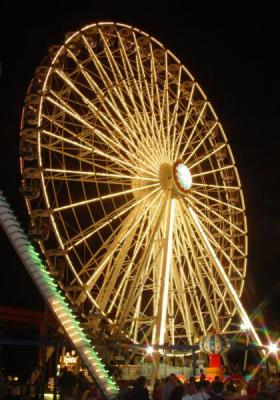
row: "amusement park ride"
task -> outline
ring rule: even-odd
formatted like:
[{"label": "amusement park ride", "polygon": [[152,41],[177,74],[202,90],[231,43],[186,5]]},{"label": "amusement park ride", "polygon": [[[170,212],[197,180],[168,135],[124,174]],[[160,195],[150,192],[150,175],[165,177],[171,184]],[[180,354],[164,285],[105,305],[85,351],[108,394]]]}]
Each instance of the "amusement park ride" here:
[{"label": "amusement park ride", "polygon": [[[129,362],[148,345],[158,347],[154,368],[158,368],[161,346],[195,346],[214,329],[222,337],[236,331],[239,324],[245,324],[252,340],[261,346],[261,341],[240,300],[246,275],[247,249],[247,227],[244,201],[239,176],[231,150],[221,124],[201,87],[173,53],[148,34],[126,25],[112,22],[93,24],[66,35],[64,43],[50,47],[48,55],[36,69],[27,94],[22,115],[20,139],[21,190],[31,219],[27,239],[2,195],[1,200],[1,223],[29,272],[106,397],[113,397],[117,390],[94,349],[96,338],[100,336],[112,355],[117,342],[120,350],[131,346]],[[30,242],[35,242],[41,257]]]}]

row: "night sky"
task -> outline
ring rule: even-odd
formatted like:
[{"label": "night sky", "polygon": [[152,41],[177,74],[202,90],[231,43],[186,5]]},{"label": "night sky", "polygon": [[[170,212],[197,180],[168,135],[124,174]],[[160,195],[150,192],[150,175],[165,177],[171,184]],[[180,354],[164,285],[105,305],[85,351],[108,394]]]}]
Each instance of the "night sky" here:
[{"label": "night sky", "polygon": [[[276,6],[264,9],[255,5],[252,9],[235,6],[233,2],[224,2],[224,6],[188,5],[188,1],[150,2],[132,1],[128,7],[127,2],[94,0],[90,2],[78,1],[75,6],[66,1],[30,2],[1,2],[0,16],[2,73],[0,80],[1,187],[22,223],[27,226],[27,218],[23,201],[18,192],[20,182],[18,154],[20,115],[27,89],[36,67],[47,53],[49,46],[62,42],[66,32],[78,29],[88,23],[102,21],[113,21],[127,23],[148,32],[173,52],[190,71],[202,87],[213,106],[224,128],[234,155],[241,180],[247,211],[249,231],[249,248],[248,271],[244,294],[242,300],[250,314],[261,305],[264,322],[273,330],[279,329],[279,235],[280,231],[279,206],[279,134],[280,85],[279,72],[279,38]],[[1,271],[0,304],[39,309],[43,307],[41,298],[2,232],[0,237]]]}]

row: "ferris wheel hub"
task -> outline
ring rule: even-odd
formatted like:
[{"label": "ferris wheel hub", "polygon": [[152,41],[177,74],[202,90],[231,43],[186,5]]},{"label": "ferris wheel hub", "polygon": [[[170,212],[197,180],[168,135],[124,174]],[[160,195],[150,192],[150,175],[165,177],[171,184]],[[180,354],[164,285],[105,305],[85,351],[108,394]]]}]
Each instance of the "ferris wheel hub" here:
[{"label": "ferris wheel hub", "polygon": [[190,191],[192,184],[192,177],[189,168],[181,161],[176,161],[173,165],[166,163],[162,164],[160,168],[159,175],[161,186],[163,190],[172,190],[176,195],[181,194],[186,195]]},{"label": "ferris wheel hub", "polygon": [[180,193],[186,194],[191,189],[192,183],[192,177],[189,168],[181,161],[176,161],[173,166],[172,172],[173,181],[175,186]]}]

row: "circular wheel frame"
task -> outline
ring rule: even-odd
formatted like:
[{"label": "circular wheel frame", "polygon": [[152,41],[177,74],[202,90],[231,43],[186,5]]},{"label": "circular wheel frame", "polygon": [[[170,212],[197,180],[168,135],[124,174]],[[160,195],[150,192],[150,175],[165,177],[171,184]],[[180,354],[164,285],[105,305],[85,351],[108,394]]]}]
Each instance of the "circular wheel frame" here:
[{"label": "circular wheel frame", "polygon": [[[136,343],[173,344],[194,344],[213,327],[219,332],[227,332],[236,311],[236,298],[241,296],[246,272],[247,232],[244,202],[239,178],[232,153],[221,125],[211,105],[200,87],[189,72],[172,53],[156,40],[140,30],[121,24],[101,23],[87,26],[77,32],[67,34],[64,44],[50,47],[48,56],[36,70],[27,95],[22,117],[20,154],[23,179],[22,189],[31,218],[31,228],[37,230],[37,239],[51,272],[56,277],[71,303],[86,320],[88,329],[96,335],[100,331],[114,338],[126,335]],[[179,164],[186,166],[191,176],[191,186],[186,190],[180,190],[180,184],[174,172]]]}]

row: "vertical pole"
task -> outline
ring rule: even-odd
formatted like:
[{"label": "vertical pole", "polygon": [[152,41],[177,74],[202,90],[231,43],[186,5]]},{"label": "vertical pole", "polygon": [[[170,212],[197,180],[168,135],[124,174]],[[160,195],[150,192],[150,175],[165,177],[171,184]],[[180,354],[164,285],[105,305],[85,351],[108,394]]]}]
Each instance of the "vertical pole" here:
[{"label": "vertical pole", "polygon": [[[166,334],[166,323],[168,304],[168,293],[172,260],[172,248],[173,228],[175,209],[175,199],[172,198],[172,190],[170,187],[167,196],[167,208],[165,216],[164,235],[162,264],[159,276],[159,294],[157,302],[157,316],[155,324],[155,344],[162,346],[165,342]],[[151,381],[152,386],[158,376],[160,360],[160,352],[158,351],[154,353],[153,362]]]},{"label": "vertical pole", "polygon": [[192,347],[192,375],[195,376],[196,376],[196,355],[194,347]]},{"label": "vertical pole", "polygon": [[164,245],[163,252],[163,261],[160,280],[160,290],[159,295],[158,314],[156,324],[156,338],[157,344],[162,345],[164,344],[166,331],[166,321],[168,305],[168,294],[170,275],[171,266],[172,260],[172,249],[173,227],[175,207],[175,199],[171,199],[171,192],[170,194],[166,218],[165,235]]},{"label": "vertical pole", "polygon": [[[2,364],[2,344],[0,344],[0,367]],[[0,330],[0,340],[4,335],[4,330],[1,325]]]},{"label": "vertical pole", "polygon": [[44,400],[45,381],[46,377],[46,348],[47,344],[48,320],[48,308],[47,303],[45,303],[44,312],[44,317],[43,336],[42,335],[41,339],[43,342],[42,350],[41,355],[42,353],[41,364],[41,372],[40,387],[40,391],[39,396],[40,400]]},{"label": "vertical pole", "polygon": [[57,339],[55,347],[55,358],[54,375],[54,381],[53,396],[53,400],[57,400],[57,389],[58,383],[57,370],[57,366],[59,361],[60,345],[59,339]]},{"label": "vertical pole", "polygon": [[223,362],[225,366],[229,366],[229,362],[228,358],[227,353],[223,353],[222,356]]},{"label": "vertical pole", "polygon": [[246,334],[246,345],[244,357],[243,370],[244,371],[245,371],[247,366],[248,352],[249,337],[247,333]]},{"label": "vertical pole", "polygon": [[[163,260],[161,268],[159,287],[158,308],[156,323],[156,332],[155,336],[156,344],[161,346],[164,344],[166,336],[166,323],[168,304],[168,293],[170,277],[170,273],[172,261],[172,249],[173,231],[175,208],[175,200],[172,196],[172,191],[171,188],[168,194],[168,199],[166,215],[165,222],[165,233],[163,251]],[[154,357],[152,377],[152,384],[153,384],[158,374],[160,359],[160,353],[156,352]]]}]

